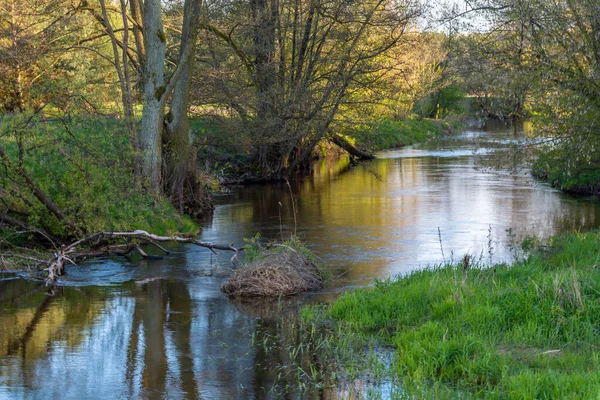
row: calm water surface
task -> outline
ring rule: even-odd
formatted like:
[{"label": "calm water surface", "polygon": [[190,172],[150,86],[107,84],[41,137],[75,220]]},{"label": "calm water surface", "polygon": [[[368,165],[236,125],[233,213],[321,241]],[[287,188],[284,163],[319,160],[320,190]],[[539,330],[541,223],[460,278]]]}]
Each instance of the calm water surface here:
[{"label": "calm water surface", "polygon": [[285,351],[255,345],[266,337],[295,337],[295,330],[277,317],[281,312],[294,313],[300,303],[331,299],[339,292],[431,264],[460,259],[466,252],[485,263],[507,261],[512,257],[511,244],[528,235],[547,236],[564,231],[593,229],[600,225],[597,217],[600,204],[595,198],[571,197],[536,182],[527,175],[481,169],[478,163],[498,154],[493,151],[521,141],[523,132],[503,125],[485,130],[476,130],[417,149],[410,148],[380,153],[377,160],[352,167],[347,161],[319,164],[309,177],[290,182],[297,209],[295,225],[289,188],[285,185],[258,185],[234,189],[231,194],[218,197],[215,212],[204,224],[202,240],[239,244],[258,233],[265,239],[277,239],[295,230],[339,277],[321,293],[295,297],[280,305],[276,303],[247,304],[231,301],[218,290],[230,271],[229,255],[214,255],[205,249],[172,245],[172,254],[164,259],[142,261],[102,260],[69,269],[54,297],[46,296],[44,285],[11,275],[0,275],[0,399],[38,398],[42,399],[153,398],[258,399],[279,397],[284,392],[291,398],[336,398],[346,396],[335,389],[298,393],[294,377],[278,377],[289,356]]}]

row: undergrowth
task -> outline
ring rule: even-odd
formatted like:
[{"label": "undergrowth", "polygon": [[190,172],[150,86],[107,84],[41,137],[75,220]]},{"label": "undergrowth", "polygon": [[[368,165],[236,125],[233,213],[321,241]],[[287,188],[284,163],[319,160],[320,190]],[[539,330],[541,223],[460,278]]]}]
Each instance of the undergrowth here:
[{"label": "undergrowth", "polygon": [[566,151],[563,149],[555,149],[541,154],[539,158],[533,163],[532,172],[533,176],[547,182],[552,186],[568,192],[587,194],[600,194],[600,164],[597,158],[593,160],[587,160],[577,157],[574,159],[571,151]]}]

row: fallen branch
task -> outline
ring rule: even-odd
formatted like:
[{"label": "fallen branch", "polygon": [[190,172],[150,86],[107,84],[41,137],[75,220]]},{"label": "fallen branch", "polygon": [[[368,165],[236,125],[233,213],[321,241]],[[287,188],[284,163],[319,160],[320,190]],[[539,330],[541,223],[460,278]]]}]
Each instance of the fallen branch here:
[{"label": "fallen branch", "polygon": [[356,157],[360,160],[372,160],[376,158],[372,153],[366,152],[361,150],[357,148],[351,144],[343,137],[339,135],[335,134],[329,139],[336,145],[341,148],[345,151],[349,153],[351,156]]},{"label": "fallen branch", "polygon": [[240,247],[235,247],[232,245],[214,244],[191,238],[175,236],[160,236],[140,230],[130,232],[99,232],[79,240],[67,246],[63,246],[55,252],[43,270],[47,271],[48,275],[46,281],[47,284],[55,284],[58,276],[62,275],[64,269],[67,264],[75,264],[77,260],[112,255],[128,256],[134,249],[144,258],[150,257],[138,244],[130,243],[124,246],[123,244],[109,245],[94,249],[94,245],[86,251],[77,251],[78,248],[95,241],[99,243],[104,240],[119,238],[125,238],[131,240],[136,239],[153,246],[157,248],[166,254],[170,254],[168,250],[158,244],[161,242],[173,242],[185,244],[191,244],[209,249],[215,254],[215,250],[230,251],[234,252],[231,262],[235,264],[239,252],[244,250],[246,246]]},{"label": "fallen branch", "polygon": [[51,237],[51,235],[41,229],[5,214],[0,214],[0,224],[6,224],[13,227],[24,229],[31,232],[35,233],[41,236],[48,241],[55,247],[57,240]]}]

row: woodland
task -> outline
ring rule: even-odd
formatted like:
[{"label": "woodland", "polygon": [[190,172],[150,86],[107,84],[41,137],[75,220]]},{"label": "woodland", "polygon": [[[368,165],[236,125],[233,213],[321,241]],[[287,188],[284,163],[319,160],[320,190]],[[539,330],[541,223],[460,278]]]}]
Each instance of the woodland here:
[{"label": "woodland", "polygon": [[211,208],[211,193],[220,191],[229,182],[258,182],[284,180],[306,171],[315,158],[346,151],[355,159],[371,158],[373,150],[404,145],[459,128],[472,119],[530,119],[536,125],[536,146],[523,146],[523,157],[535,175],[566,191],[597,193],[600,187],[598,134],[600,57],[599,1],[483,0],[431,5],[414,0],[184,0],[50,0],[22,1],[3,0],[0,9],[0,245],[5,249],[33,244],[58,246],[100,232],[142,230],[160,234],[195,235],[199,228],[193,217]]},{"label": "woodland", "polygon": [[[279,398],[594,399],[600,395],[600,236],[597,216],[600,181],[600,0],[92,0],[0,0],[0,398]],[[208,242],[212,238],[243,241],[243,245]],[[224,192],[232,202],[215,208]],[[338,157],[334,168],[320,160]],[[500,125],[502,136],[484,126]],[[479,154],[492,165],[476,165]],[[511,130],[523,121],[531,129]],[[497,175],[479,168],[500,167]],[[208,249],[202,256],[192,246]]]}]

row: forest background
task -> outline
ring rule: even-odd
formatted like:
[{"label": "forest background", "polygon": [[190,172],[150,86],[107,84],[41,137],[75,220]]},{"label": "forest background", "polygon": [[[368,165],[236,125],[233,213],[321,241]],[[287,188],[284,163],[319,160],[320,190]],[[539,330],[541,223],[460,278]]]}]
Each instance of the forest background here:
[{"label": "forest background", "polygon": [[416,0],[216,0],[212,1],[108,0],[41,0],[29,2],[0,1],[0,223],[2,246],[31,242],[59,244],[94,232],[142,229],[158,234],[196,234],[199,228],[192,218],[211,208],[211,194],[228,182],[255,182],[285,179],[307,171],[315,158],[347,150],[355,158],[369,158],[374,150],[406,145],[460,128],[467,120],[504,119],[533,120],[536,144],[521,144],[522,154],[534,174],[567,191],[597,193],[600,187],[600,157],[597,130],[600,101],[600,26],[598,1],[484,0],[445,5],[443,15]]}]

